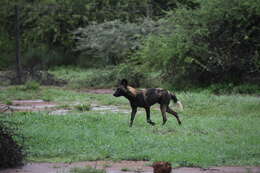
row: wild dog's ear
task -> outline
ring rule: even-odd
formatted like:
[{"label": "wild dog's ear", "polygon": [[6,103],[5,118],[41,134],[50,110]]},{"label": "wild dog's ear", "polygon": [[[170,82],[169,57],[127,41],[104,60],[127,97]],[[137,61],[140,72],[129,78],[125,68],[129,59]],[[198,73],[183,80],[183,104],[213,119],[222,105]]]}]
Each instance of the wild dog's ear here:
[{"label": "wild dog's ear", "polygon": [[122,79],[120,83],[122,85],[125,87],[128,85],[128,81],[126,79]]}]

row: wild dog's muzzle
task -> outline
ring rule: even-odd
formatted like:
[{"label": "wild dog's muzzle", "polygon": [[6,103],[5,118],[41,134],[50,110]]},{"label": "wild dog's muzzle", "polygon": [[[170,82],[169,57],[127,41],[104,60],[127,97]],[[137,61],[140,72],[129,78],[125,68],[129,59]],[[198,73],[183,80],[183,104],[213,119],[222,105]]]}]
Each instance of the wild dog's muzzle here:
[{"label": "wild dog's muzzle", "polygon": [[119,97],[120,95],[120,93],[119,95],[116,91],[113,95],[115,97]]}]

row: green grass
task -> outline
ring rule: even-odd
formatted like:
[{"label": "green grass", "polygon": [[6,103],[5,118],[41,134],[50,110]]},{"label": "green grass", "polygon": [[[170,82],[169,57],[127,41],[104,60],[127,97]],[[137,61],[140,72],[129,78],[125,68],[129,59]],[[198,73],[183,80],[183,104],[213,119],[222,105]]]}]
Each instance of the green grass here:
[{"label": "green grass", "polygon": [[[66,115],[59,116],[49,115],[45,112],[23,113],[20,112],[14,113],[10,116],[0,116],[1,119],[16,122],[21,129],[21,133],[26,136],[26,145],[29,151],[28,160],[35,161],[65,162],[89,160],[138,160],[161,161],[170,161],[176,166],[200,166],[204,167],[216,165],[260,165],[260,98],[258,97],[236,95],[224,96],[215,96],[207,92],[193,93],[181,93],[177,93],[178,98],[184,103],[184,111],[179,114],[184,125],[179,126],[174,117],[168,115],[168,121],[165,126],[161,126],[162,120],[159,110],[152,110],[152,120],[156,122],[156,126],[151,126],[145,122],[145,112],[138,112],[133,127],[129,129],[128,124],[131,115],[109,112],[102,113],[97,111],[77,112]],[[16,91],[16,94],[9,92],[15,88],[9,88],[5,90],[5,94],[0,93],[0,98],[6,96],[13,99],[19,96],[31,97],[36,98],[36,96],[41,97],[45,94],[50,94],[52,100],[60,102],[85,101],[88,103],[96,102],[111,105],[129,106],[127,100],[123,98],[115,98],[109,94],[102,95],[82,93],[69,90],[64,90],[57,88],[41,88],[36,94],[25,93],[21,90]]]},{"label": "green grass", "polygon": [[116,82],[116,77],[118,73],[118,72],[115,71],[115,67],[109,67],[97,69],[93,68],[91,69],[85,69],[74,67],[57,67],[47,71],[52,74],[56,77],[56,78],[64,80],[68,82],[68,83],[67,87],[76,89],[77,88],[81,88],[85,87],[92,88],[106,88],[115,86]]},{"label": "green grass", "polygon": [[27,90],[38,90],[40,88],[40,84],[36,81],[32,80],[33,81],[27,81],[22,88],[22,89]]},{"label": "green grass", "polygon": [[5,87],[7,88],[1,90],[0,95],[0,102],[4,103],[8,103],[12,100],[34,99],[42,99],[46,101],[51,101],[59,103],[64,106],[65,105],[70,106],[71,103],[79,102],[83,104],[94,103],[105,105],[111,105],[109,104],[118,105],[123,105],[128,103],[127,99],[122,98],[116,99],[111,95],[113,94],[95,94],[89,93],[82,91],[69,90],[65,88],[49,87],[40,87],[36,90],[24,90],[24,86],[12,86],[8,87]]}]

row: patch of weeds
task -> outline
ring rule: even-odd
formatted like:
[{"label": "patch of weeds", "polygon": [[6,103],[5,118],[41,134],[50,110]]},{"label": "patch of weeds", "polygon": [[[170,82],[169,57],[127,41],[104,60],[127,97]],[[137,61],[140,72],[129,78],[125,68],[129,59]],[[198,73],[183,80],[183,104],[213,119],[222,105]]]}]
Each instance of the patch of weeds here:
[{"label": "patch of weeds", "polygon": [[5,103],[7,105],[12,105],[12,101],[10,100],[5,100],[4,104]]},{"label": "patch of weeds", "polygon": [[56,108],[61,109],[70,109],[71,107],[71,105],[67,104],[64,104],[56,106]]},{"label": "patch of weeds", "polygon": [[27,81],[23,87],[22,89],[25,90],[38,90],[40,88],[40,84],[36,81],[32,80],[31,81]]},{"label": "patch of weeds", "polygon": [[76,167],[71,169],[70,168],[70,173],[105,173],[105,170],[98,169],[90,167],[80,168],[81,167]]},{"label": "patch of weeds", "polygon": [[121,168],[121,171],[126,172],[130,172],[132,170],[128,168]]},{"label": "patch of weeds", "polygon": [[191,162],[185,160],[183,161],[177,162],[179,165],[179,167],[200,167]]},{"label": "patch of weeds", "polygon": [[90,111],[91,107],[91,105],[89,104],[79,104],[74,106],[76,110],[81,111],[81,112]]},{"label": "patch of weeds", "polygon": [[43,97],[42,95],[42,100],[45,101],[47,101],[48,102],[53,100],[51,96],[49,95],[44,95]]},{"label": "patch of weeds", "polygon": [[128,168],[121,168],[121,171],[126,172],[130,171],[130,169]]}]

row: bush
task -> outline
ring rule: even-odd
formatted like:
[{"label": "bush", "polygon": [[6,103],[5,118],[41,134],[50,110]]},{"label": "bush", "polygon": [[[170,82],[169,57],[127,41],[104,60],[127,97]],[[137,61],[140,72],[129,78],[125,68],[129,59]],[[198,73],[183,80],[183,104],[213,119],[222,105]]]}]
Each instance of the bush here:
[{"label": "bush", "polygon": [[1,160],[0,164],[0,168],[8,168],[18,166],[23,164],[23,160],[25,157],[25,151],[23,146],[19,143],[18,144],[17,138],[22,139],[23,139],[23,137],[15,132],[18,129],[14,129],[7,127],[6,122],[4,122],[0,120],[0,160]]},{"label": "bush", "polygon": [[260,59],[259,55],[260,45],[259,37],[260,31],[260,25],[258,21],[260,18],[260,1],[236,0],[229,1],[221,0],[214,0],[210,1],[204,0],[199,0],[201,6],[195,9],[179,8],[172,12],[165,20],[166,25],[161,25],[161,29],[164,30],[166,26],[174,28],[171,32],[158,35],[151,35],[144,43],[144,47],[137,54],[135,58],[141,63],[149,66],[165,75],[169,81],[173,81],[176,85],[190,83],[199,85],[220,82],[236,83],[237,84],[252,81],[260,74]]},{"label": "bush", "polygon": [[124,23],[118,20],[95,24],[90,25],[85,28],[80,28],[74,32],[75,38],[77,41],[77,50],[81,52],[84,55],[81,55],[81,61],[83,61],[82,59],[85,55],[85,62],[94,62],[100,64],[104,66],[109,65],[116,65],[126,61],[129,56],[140,47],[141,39],[147,35],[155,31],[155,23],[151,20],[145,20],[141,23]]}]

